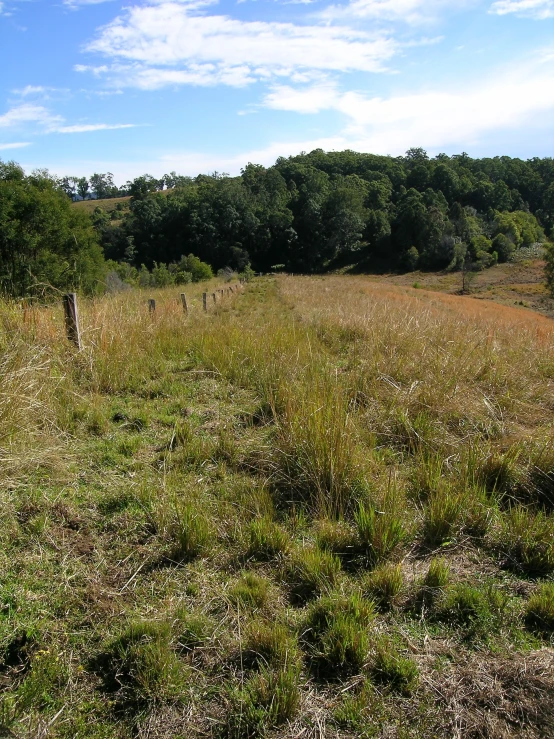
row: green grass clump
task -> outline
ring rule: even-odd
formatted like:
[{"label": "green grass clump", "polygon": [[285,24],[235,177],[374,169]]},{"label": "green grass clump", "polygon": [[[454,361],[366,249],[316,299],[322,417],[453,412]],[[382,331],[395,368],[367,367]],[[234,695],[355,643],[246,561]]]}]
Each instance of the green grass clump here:
[{"label": "green grass clump", "polygon": [[403,585],[403,577],[401,564],[396,564],[386,563],[369,574],[364,578],[362,586],[363,591],[378,604],[380,608],[387,609],[392,606],[400,593]]},{"label": "green grass clump", "polygon": [[458,583],[447,591],[435,614],[437,619],[463,629],[468,636],[485,636],[496,632],[506,616],[508,603],[506,596],[499,590],[491,585],[480,587],[465,583]]},{"label": "green grass clump", "polygon": [[352,528],[345,522],[341,520],[336,521],[328,519],[324,519],[318,523],[316,533],[316,541],[319,548],[325,551],[331,552],[341,557],[346,557],[355,553],[356,549],[356,535]]},{"label": "green grass clump", "polygon": [[245,631],[242,649],[243,664],[261,666],[282,667],[288,664],[297,664],[299,655],[296,640],[284,624],[271,622],[263,620],[255,620],[248,625]]},{"label": "green grass clump", "polygon": [[554,571],[554,516],[548,515],[541,511],[535,512],[520,506],[514,506],[503,517],[498,535],[498,548],[505,556],[509,566],[531,576],[545,576]]},{"label": "green grass clump", "polygon": [[147,704],[177,699],[182,696],[187,686],[188,675],[185,667],[181,663],[171,647],[171,626],[166,622],[141,621],[132,624],[118,637],[111,642],[106,649],[94,662],[95,671],[102,677],[106,690],[117,694],[117,704],[122,707],[137,710]]},{"label": "green grass clump", "polygon": [[376,648],[372,666],[372,674],[374,679],[391,687],[405,693],[410,693],[415,687],[418,681],[419,671],[417,665],[413,659],[401,655],[397,648],[390,639],[383,637],[378,642]]},{"label": "green grass clump", "polygon": [[447,562],[443,559],[438,557],[432,559],[425,577],[422,584],[427,588],[436,589],[440,589],[444,588],[448,585],[450,578],[450,568]]},{"label": "green grass clump", "polygon": [[431,547],[439,546],[449,541],[457,534],[464,505],[464,496],[453,490],[449,486],[443,485],[431,493],[426,504],[423,531],[424,542]]},{"label": "green grass clump", "polygon": [[265,668],[250,678],[242,688],[231,692],[231,709],[226,723],[223,729],[223,735],[228,739],[257,739],[266,735],[269,729],[278,727],[294,717],[300,700],[299,684],[300,674],[298,665],[287,665],[280,669]]},{"label": "green grass clump", "polygon": [[312,669],[319,676],[332,679],[349,674],[354,674],[360,671],[365,662],[370,644],[369,628],[374,618],[375,608],[373,602],[364,598],[359,594],[354,593],[348,597],[342,596],[330,596],[322,597],[311,605],[306,618],[303,639],[306,645]]},{"label": "green grass clump", "polygon": [[541,584],[529,599],[526,610],[525,619],[526,625],[533,630],[546,634],[554,632],[554,582],[546,582]]},{"label": "green grass clump", "polygon": [[290,588],[292,600],[296,602],[304,602],[323,593],[328,592],[336,586],[341,568],[340,560],[336,555],[314,548],[308,548],[295,551],[284,569],[284,577]]},{"label": "green grass clump", "polygon": [[290,538],[287,532],[280,526],[274,522],[268,517],[264,517],[258,520],[255,520],[251,523],[248,531],[249,537],[249,542],[247,552],[247,557],[260,561],[268,561],[281,554],[285,554],[290,549]]},{"label": "green grass clump", "polygon": [[269,584],[266,579],[252,572],[245,572],[233,586],[229,590],[229,598],[234,604],[248,608],[261,609],[267,604],[268,598]]},{"label": "green grass clump", "polygon": [[182,608],[177,611],[175,621],[174,629],[176,633],[176,644],[178,648],[184,651],[190,651],[205,644],[212,637],[214,630],[214,625],[211,619],[203,614],[190,613],[186,609]]},{"label": "green grass clump", "polygon": [[383,511],[378,511],[373,505],[361,503],[355,515],[359,546],[371,565],[377,564],[390,556],[398,550],[407,537],[408,533],[401,514],[395,506],[386,506]]},{"label": "green grass clump", "polygon": [[171,539],[170,559],[179,560],[188,560],[201,555],[207,551],[211,538],[211,529],[210,524],[199,507],[192,504],[182,504],[176,503],[172,513],[172,519],[168,527],[168,534]]}]

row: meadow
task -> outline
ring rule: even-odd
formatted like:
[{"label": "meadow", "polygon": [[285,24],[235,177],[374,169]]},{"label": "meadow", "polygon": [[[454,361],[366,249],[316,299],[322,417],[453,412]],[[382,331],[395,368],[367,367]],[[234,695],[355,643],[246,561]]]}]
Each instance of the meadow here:
[{"label": "meadow", "polygon": [[[200,293],[219,285],[186,285],[189,315],[183,313],[177,288],[80,300],[83,348],[77,352],[65,338],[61,305],[27,307],[14,302],[0,306],[0,736],[108,739],[211,737],[215,739],[356,737],[530,739],[554,735],[554,323],[529,310],[351,276],[305,277],[260,277],[204,314]],[[148,314],[147,298],[156,298],[156,314]]]}]

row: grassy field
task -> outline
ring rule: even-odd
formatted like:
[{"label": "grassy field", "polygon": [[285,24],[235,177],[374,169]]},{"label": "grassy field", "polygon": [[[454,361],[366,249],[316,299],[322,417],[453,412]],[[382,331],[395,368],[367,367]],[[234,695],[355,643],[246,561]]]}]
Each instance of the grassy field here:
[{"label": "grassy field", "polygon": [[[524,739],[554,736],[554,403],[554,323],[533,311],[361,277],[334,276],[322,278],[260,278],[204,314],[198,285],[191,287],[189,316],[183,314],[176,289],[149,294],[133,291],[81,304],[84,349],[76,353],[64,339],[61,309],[2,305],[0,415],[0,735],[20,737],[283,739],[378,737]],[[148,315],[148,297],[158,300],[155,317]]]}]

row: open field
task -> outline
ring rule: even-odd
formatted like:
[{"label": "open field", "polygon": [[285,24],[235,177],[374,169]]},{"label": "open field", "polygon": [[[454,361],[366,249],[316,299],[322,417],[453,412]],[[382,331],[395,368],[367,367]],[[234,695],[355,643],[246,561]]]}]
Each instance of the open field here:
[{"label": "open field", "polygon": [[[186,286],[190,315],[182,313],[178,288],[147,294],[133,291],[81,304],[84,349],[77,353],[65,341],[60,307],[23,312],[17,304],[0,307],[0,736],[29,737],[275,739],[380,737],[530,739],[554,735],[554,395],[554,323],[533,311],[360,277],[261,278],[204,315],[200,304],[201,285]],[[156,316],[147,314],[148,297],[157,298]]]},{"label": "open field", "polygon": [[[540,259],[527,260],[498,264],[477,274],[471,283],[470,291],[472,297],[492,301],[508,306],[518,306],[532,309],[550,317],[554,317],[554,301],[545,284],[544,261]],[[388,282],[401,286],[418,286],[425,289],[459,295],[462,285],[462,272],[438,273],[413,272],[401,275],[388,275],[375,278],[378,282]]]}]

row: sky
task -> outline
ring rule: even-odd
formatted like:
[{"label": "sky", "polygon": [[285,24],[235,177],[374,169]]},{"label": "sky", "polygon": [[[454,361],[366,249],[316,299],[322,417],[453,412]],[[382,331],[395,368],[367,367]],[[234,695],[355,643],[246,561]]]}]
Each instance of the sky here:
[{"label": "sky", "polygon": [[397,156],[412,147],[423,147],[431,155],[467,152],[474,157],[504,155],[525,158],[554,156],[554,0],[276,0],[0,0],[0,159],[17,161],[28,171],[45,167],[58,176],[89,176],[95,172],[112,172],[117,185],[145,173],[158,177],[172,171],[185,175],[217,172],[235,175],[249,162],[270,166],[277,158],[319,148],[329,151],[346,149]]}]

